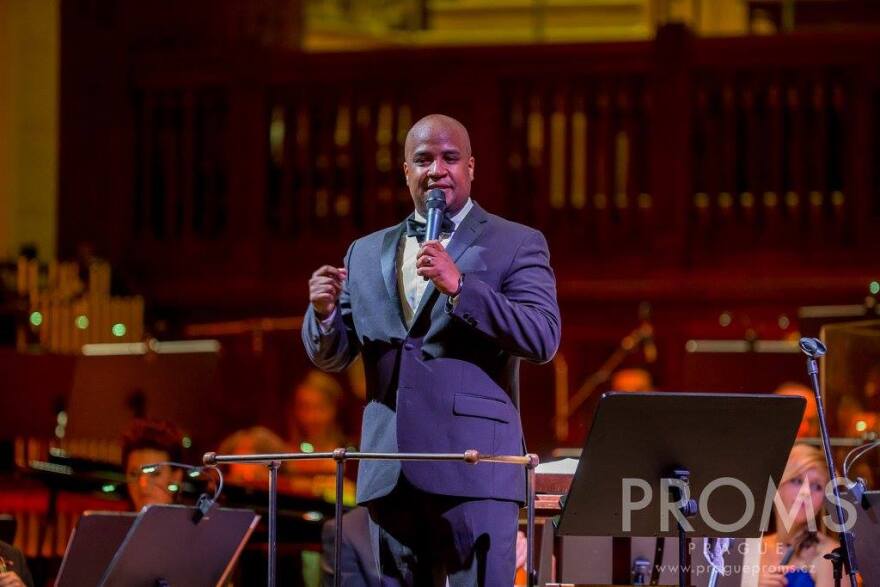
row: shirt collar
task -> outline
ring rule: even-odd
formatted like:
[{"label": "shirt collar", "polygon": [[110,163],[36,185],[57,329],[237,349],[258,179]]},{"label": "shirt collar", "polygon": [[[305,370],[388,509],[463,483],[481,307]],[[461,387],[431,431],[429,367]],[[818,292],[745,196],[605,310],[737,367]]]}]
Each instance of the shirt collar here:
[{"label": "shirt collar", "polygon": [[[451,217],[451,219],[457,229],[474,205],[473,200],[469,197],[460,211],[456,215]],[[425,217],[420,214],[417,209],[414,212],[414,218],[421,223],[425,223],[426,221]]]}]

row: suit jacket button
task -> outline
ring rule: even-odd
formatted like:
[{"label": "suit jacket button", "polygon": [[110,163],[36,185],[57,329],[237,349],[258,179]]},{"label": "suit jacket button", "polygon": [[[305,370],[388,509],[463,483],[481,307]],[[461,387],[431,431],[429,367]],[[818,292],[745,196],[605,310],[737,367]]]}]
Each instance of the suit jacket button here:
[{"label": "suit jacket button", "polygon": [[408,350],[413,350],[415,347],[415,345],[411,343],[405,343],[404,345],[404,349],[410,351]]}]

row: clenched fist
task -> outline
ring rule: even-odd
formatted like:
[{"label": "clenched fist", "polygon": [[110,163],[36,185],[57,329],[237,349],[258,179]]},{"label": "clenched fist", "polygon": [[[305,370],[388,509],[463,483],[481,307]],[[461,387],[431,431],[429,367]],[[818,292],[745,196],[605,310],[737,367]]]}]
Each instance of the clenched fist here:
[{"label": "clenched fist", "polygon": [[316,314],[320,319],[324,319],[331,315],[335,308],[345,280],[347,276],[347,269],[339,268],[328,265],[324,265],[313,273],[309,281],[309,300]]}]

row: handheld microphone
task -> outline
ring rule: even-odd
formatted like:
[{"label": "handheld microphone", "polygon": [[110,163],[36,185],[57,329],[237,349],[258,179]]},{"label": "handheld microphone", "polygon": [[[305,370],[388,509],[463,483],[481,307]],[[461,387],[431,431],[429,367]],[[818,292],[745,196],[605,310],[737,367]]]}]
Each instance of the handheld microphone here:
[{"label": "handheld microphone", "polygon": [[433,189],[429,191],[426,201],[427,213],[426,240],[439,240],[442,222],[446,207],[446,200],[442,189]]}]

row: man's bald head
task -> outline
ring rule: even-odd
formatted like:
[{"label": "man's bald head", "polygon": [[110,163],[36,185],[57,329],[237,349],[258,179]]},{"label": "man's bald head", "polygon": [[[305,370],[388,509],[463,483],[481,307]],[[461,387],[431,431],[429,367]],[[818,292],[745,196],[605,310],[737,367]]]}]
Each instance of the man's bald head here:
[{"label": "man's bald head", "polygon": [[471,183],[474,178],[474,158],[471,153],[470,139],[466,128],[454,118],[440,114],[432,114],[417,121],[408,132],[405,143],[405,159],[403,166],[405,177],[417,211],[422,215],[426,214],[426,194],[433,189],[443,190],[447,203],[447,213],[454,214],[464,206],[470,196]]},{"label": "man's bald head", "polygon": [[465,126],[457,120],[449,116],[441,114],[430,114],[417,121],[411,128],[407,134],[405,142],[405,157],[409,161],[417,144],[430,140],[435,140],[440,137],[444,137],[452,139],[463,148],[462,156],[468,157],[472,155],[469,134]]}]

